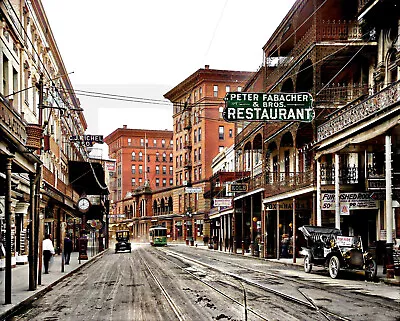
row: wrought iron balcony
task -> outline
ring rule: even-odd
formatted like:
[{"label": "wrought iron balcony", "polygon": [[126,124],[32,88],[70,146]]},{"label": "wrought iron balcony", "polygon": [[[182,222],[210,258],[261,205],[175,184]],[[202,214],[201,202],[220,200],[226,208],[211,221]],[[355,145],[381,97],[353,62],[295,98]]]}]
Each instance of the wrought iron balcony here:
[{"label": "wrought iron balcony", "polygon": [[[359,168],[356,166],[348,166],[346,167],[340,167],[339,172],[339,184],[359,184]],[[334,164],[321,163],[321,185],[333,185],[335,182],[335,171]]]},{"label": "wrought iron balcony", "polygon": [[398,81],[387,87],[358,104],[346,107],[342,110],[333,116],[326,122],[317,128],[317,141],[320,142],[327,138],[332,136],[378,113],[388,109],[400,100],[400,81]]},{"label": "wrought iron balcony", "polygon": [[290,172],[267,172],[265,175],[265,182],[264,186],[265,190],[265,195],[266,197],[275,195],[286,192],[297,190],[302,188],[309,187],[314,185],[314,174],[312,170],[304,172],[296,172],[298,173]]},{"label": "wrought iron balcony", "polygon": [[[351,85],[345,84],[331,84],[326,88],[321,91],[315,98],[316,104],[321,104],[325,103],[334,104],[339,104],[343,105],[355,100],[355,99],[359,98],[368,94],[369,90],[368,85],[359,85],[355,84]],[[325,87],[322,83],[321,88]],[[319,92],[319,90],[316,91]]]}]

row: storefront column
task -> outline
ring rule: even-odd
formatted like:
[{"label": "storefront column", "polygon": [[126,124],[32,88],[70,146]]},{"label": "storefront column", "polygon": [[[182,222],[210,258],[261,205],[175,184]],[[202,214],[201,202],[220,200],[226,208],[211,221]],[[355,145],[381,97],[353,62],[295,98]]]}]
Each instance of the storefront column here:
[{"label": "storefront column", "polygon": [[277,231],[276,236],[277,234],[276,240],[277,244],[276,245],[276,252],[277,250],[276,256],[278,260],[280,257],[280,240],[279,225],[280,225],[279,221],[280,213],[279,202],[277,202]]},{"label": "storefront column", "polygon": [[5,262],[5,304],[11,304],[12,279],[12,275],[11,271],[12,261],[11,256],[12,258],[11,237],[11,206],[12,202],[11,197],[11,176],[12,158],[7,158],[6,161],[6,170],[5,168],[6,173],[5,204],[5,230],[6,228],[5,238],[6,244],[5,249],[6,253]]},{"label": "storefront column", "polygon": [[293,259],[293,263],[296,263],[296,217],[295,213],[296,209],[296,200],[294,197],[292,201],[293,203],[292,208],[293,206],[292,230],[292,245]]},{"label": "storefront column", "polygon": [[262,252],[261,257],[264,258],[266,257],[267,237],[266,228],[266,219],[265,206],[263,202],[261,205],[261,236]]},{"label": "storefront column", "polygon": [[30,196],[29,219],[29,253],[28,257],[29,271],[29,290],[31,291],[36,290],[35,268],[34,265],[34,201],[35,185],[34,181],[35,177],[33,173],[29,173],[30,187]]},{"label": "storefront column", "polygon": [[321,200],[321,169],[320,158],[317,159],[316,168],[316,173],[317,173],[316,177],[317,181],[316,183],[317,187],[316,194],[316,225],[318,226],[322,226],[322,219]]},{"label": "storefront column", "polygon": [[[233,253],[236,254],[237,254],[236,234],[236,210],[234,206],[232,217],[232,229],[231,236],[233,240]],[[234,200],[232,200],[232,201],[234,205]]]},{"label": "storefront column", "polygon": [[335,228],[340,229],[340,192],[339,185],[339,164],[340,158],[338,153],[335,153],[335,201]]},{"label": "storefront column", "polygon": [[386,254],[387,260],[386,264],[387,278],[394,278],[393,249],[393,216],[392,193],[392,175],[391,142],[391,135],[385,135],[385,171],[386,185],[385,189],[386,193]]},{"label": "storefront column", "polygon": [[253,257],[254,253],[254,223],[253,219],[254,217],[253,200],[253,195],[251,195],[250,200],[250,212],[251,216],[250,221],[251,225],[250,226],[250,240],[251,254]]}]

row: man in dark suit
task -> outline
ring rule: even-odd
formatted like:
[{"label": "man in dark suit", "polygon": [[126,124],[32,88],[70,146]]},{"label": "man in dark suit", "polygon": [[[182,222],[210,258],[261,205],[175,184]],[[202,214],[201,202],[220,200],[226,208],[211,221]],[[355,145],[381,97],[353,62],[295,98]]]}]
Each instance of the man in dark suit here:
[{"label": "man in dark suit", "polygon": [[69,266],[70,256],[73,249],[73,247],[72,240],[70,239],[68,234],[67,234],[64,240],[64,252],[65,264]]}]

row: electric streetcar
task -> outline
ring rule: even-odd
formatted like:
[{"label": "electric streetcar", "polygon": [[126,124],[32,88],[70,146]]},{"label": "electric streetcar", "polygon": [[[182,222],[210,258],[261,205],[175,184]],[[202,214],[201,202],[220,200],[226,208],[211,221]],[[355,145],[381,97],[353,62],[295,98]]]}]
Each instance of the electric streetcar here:
[{"label": "electric streetcar", "polygon": [[154,226],[149,229],[149,234],[150,244],[153,246],[163,246],[167,245],[167,228],[160,226]]}]

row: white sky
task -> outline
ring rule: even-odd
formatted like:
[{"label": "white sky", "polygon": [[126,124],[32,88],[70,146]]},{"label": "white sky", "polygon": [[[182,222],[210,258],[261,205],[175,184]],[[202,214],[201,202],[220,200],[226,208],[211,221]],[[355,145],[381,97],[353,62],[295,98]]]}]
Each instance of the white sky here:
[{"label": "white sky", "polygon": [[[213,69],[256,71],[261,64],[263,55],[262,48],[296,0],[293,0],[159,0],[42,0],[49,22],[68,72],[75,72],[69,76],[75,88],[88,90],[147,98],[162,99],[164,94],[207,63]],[[172,129],[172,108],[167,106],[159,106],[78,96],[81,102],[88,125],[87,133],[107,135],[126,124],[130,128],[155,129]]]}]

